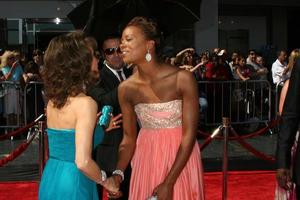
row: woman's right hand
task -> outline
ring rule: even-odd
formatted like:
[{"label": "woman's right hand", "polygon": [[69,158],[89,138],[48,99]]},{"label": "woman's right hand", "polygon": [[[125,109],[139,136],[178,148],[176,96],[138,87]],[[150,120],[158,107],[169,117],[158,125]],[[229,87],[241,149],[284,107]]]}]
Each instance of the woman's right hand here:
[{"label": "woman's right hand", "polygon": [[154,190],[152,195],[157,197],[159,200],[171,200],[172,198],[173,193],[173,189],[174,185],[170,184],[162,183],[161,184],[157,186]]},{"label": "woman's right hand", "polygon": [[117,129],[121,127],[122,121],[122,115],[121,113],[116,116],[112,116],[108,127],[105,131],[108,132],[114,129]]},{"label": "woman's right hand", "polygon": [[116,179],[120,178],[116,176],[112,176],[110,177],[103,182],[102,186],[108,191],[109,195],[108,197],[111,199],[115,199],[119,198],[123,195],[121,191],[119,190],[120,186],[120,181]]}]

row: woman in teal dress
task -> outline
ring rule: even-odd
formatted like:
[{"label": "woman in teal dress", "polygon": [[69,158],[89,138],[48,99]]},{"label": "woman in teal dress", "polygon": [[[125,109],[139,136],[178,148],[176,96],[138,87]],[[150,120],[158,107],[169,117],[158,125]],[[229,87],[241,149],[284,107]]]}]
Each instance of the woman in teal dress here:
[{"label": "woman in teal dress", "polygon": [[87,43],[82,33],[77,32],[59,36],[51,40],[45,54],[45,63],[43,73],[43,77],[46,95],[49,100],[46,111],[47,117],[47,131],[49,143],[49,159],[44,170],[41,181],[39,191],[39,199],[42,200],[67,200],[98,200],[96,184],[107,186],[105,179],[105,172],[101,170],[92,158],[92,154],[93,146],[100,142],[100,137],[104,130],[98,127],[94,135],[94,131],[97,115],[97,103],[90,97],[86,96],[85,91],[90,79],[89,74],[92,66],[96,63],[96,59],[93,55],[93,50]]}]

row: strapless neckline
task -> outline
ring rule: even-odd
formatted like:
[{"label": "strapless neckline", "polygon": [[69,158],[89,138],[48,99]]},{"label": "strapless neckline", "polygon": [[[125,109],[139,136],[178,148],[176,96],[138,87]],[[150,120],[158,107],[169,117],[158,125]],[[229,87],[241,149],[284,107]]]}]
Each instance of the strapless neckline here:
[{"label": "strapless neckline", "polygon": [[68,128],[70,129],[66,128],[49,128],[48,126],[47,130],[48,130],[52,131],[50,130],[55,131],[75,131],[75,129],[73,128]]},{"label": "strapless neckline", "polygon": [[178,102],[176,101],[180,102],[183,100],[179,99],[175,99],[173,100],[168,101],[164,102],[160,102],[148,103],[139,103],[134,106],[143,105],[158,105],[163,104],[161,105],[169,103]]},{"label": "strapless neckline", "polygon": [[136,113],[141,126],[141,128],[148,128],[152,129],[163,128],[172,128],[180,126],[182,123],[182,100],[178,99],[177,99],[166,102],[148,103],[140,103],[135,105],[134,109]]}]

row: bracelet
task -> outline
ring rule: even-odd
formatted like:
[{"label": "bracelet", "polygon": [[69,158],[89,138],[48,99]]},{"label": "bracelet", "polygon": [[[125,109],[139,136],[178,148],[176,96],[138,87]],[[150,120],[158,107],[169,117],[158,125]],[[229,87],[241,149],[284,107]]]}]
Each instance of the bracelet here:
[{"label": "bracelet", "polygon": [[124,180],[124,172],[123,171],[118,169],[118,170],[113,171],[112,174],[113,175],[119,175],[120,176],[122,181]]},{"label": "bracelet", "polygon": [[101,181],[103,182],[107,179],[107,175],[105,171],[101,170]]}]

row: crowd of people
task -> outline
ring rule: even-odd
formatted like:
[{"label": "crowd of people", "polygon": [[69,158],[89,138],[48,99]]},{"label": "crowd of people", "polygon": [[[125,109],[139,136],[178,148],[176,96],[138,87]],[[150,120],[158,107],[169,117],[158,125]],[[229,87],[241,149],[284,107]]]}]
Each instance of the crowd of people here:
[{"label": "crowd of people", "polygon": [[[21,126],[23,121],[20,117],[25,115],[23,108],[24,108],[24,97],[26,96],[27,99],[26,104],[26,108],[29,112],[26,112],[26,116],[27,122],[32,121],[38,114],[42,114],[44,111],[44,107],[45,101],[42,97],[42,89],[41,85],[28,85],[29,82],[34,81],[40,82],[41,80],[40,72],[42,68],[43,64],[43,51],[37,49],[32,52],[32,59],[28,61],[23,54],[18,51],[12,51],[8,50],[3,52],[0,58],[0,88],[1,92],[0,103],[0,111],[1,125],[11,126],[12,127]],[[26,91],[23,90],[27,84]]]},{"label": "crowd of people", "polygon": [[[161,56],[162,35],[154,21],[143,17],[135,17],[127,25],[121,35],[109,35],[98,45],[96,38],[85,36],[81,31],[58,36],[51,40],[45,53],[40,50],[35,50],[31,61],[25,63],[20,53],[16,51],[5,51],[1,56],[0,78],[3,84],[0,89],[5,91],[0,99],[0,111],[9,125],[14,124],[22,113],[19,102],[20,88],[32,81],[41,81],[44,85],[38,88],[38,112],[43,113],[45,107],[47,118],[47,131],[49,143],[49,157],[41,181],[39,192],[39,199],[101,199],[107,196],[113,199],[157,199],[161,200],[170,199],[180,200],[185,199],[204,199],[204,189],[203,170],[200,151],[196,141],[196,133],[198,126],[199,112],[194,112],[207,104],[197,86],[197,81],[268,80],[277,85],[282,85],[285,93],[288,87],[284,83],[289,77],[297,59],[300,55],[299,49],[293,50],[287,61],[287,52],[283,50],[278,52],[278,57],[271,66],[266,66],[263,57],[253,49],[245,56],[236,51],[229,57],[227,50],[218,48],[198,54],[194,48],[184,49],[172,57]],[[112,117],[108,128],[97,127],[97,114],[105,104],[113,107]],[[31,93],[28,87],[24,95],[29,95],[27,106],[32,113],[35,108],[29,107],[36,99],[36,92]],[[278,177],[282,177],[288,173],[282,170]],[[281,103],[282,107],[285,96],[282,94]],[[29,120],[34,118],[31,113]],[[10,85],[6,81],[15,83]],[[285,186],[280,182],[281,187]]]},{"label": "crowd of people", "polygon": [[[284,82],[289,78],[291,69],[290,64],[288,65],[290,59],[293,59],[299,55],[299,49],[293,50],[290,54],[289,59],[286,51],[282,50],[278,52],[278,57],[274,59],[273,65],[266,65],[262,56],[254,50],[249,50],[247,57],[237,52],[232,52],[230,57],[225,49],[216,48],[211,51],[207,51],[197,54],[195,49],[191,48],[186,48],[172,57],[168,56],[161,56],[163,61],[179,68],[187,70],[193,73],[197,81],[230,81],[235,80],[244,81],[251,80],[268,81],[275,86],[278,84],[281,88]],[[32,52],[32,58],[29,62],[22,53],[15,51],[6,51],[1,55],[0,74],[1,85],[0,110],[0,116],[4,125],[16,125],[18,117],[24,119],[24,114],[27,122],[31,122],[36,117],[43,112],[43,108],[46,103],[41,86],[37,84],[28,85],[25,92],[23,89],[25,85],[32,81],[36,81],[41,82],[40,72],[43,68],[43,51],[37,49]],[[106,66],[107,58],[106,54],[99,51],[97,47],[97,40],[89,38],[92,45],[94,42],[96,56],[100,64],[97,68],[92,70],[96,82],[99,77],[98,70]],[[199,99],[201,112],[205,110],[208,104],[205,92],[199,89]],[[121,78],[123,79],[130,75],[129,71],[135,68],[132,64],[130,68],[126,67],[124,73],[122,68],[122,73]],[[24,96],[27,98],[26,104],[26,113],[23,112]],[[121,67],[121,58],[112,61]],[[121,51],[118,49],[110,49],[107,53],[114,54],[114,51]],[[109,85],[110,79],[108,79],[105,85]],[[110,37],[120,37],[118,36],[110,35],[107,39]],[[114,73],[118,76],[118,70]]]}]

